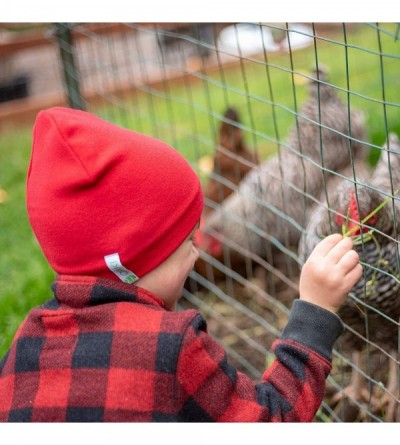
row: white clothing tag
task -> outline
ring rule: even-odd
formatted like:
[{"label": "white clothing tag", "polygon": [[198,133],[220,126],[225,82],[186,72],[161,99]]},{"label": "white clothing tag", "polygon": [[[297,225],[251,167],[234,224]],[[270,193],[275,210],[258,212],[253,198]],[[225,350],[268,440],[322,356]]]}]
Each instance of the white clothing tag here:
[{"label": "white clothing tag", "polygon": [[108,268],[116,275],[117,275],[120,280],[126,283],[131,284],[135,282],[139,279],[134,273],[123,266],[118,253],[107,255],[103,257],[106,263]]}]

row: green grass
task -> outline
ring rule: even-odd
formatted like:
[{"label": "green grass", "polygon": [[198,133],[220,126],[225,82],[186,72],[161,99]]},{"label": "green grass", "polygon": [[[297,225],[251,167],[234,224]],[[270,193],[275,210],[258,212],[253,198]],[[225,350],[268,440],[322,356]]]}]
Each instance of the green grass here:
[{"label": "green grass", "polygon": [[0,263],[0,355],[1,357],[11,341],[15,331],[30,308],[41,303],[50,297],[49,283],[54,275],[45,260],[30,228],[25,208],[25,177],[30,154],[31,134],[30,129],[18,128],[8,134],[2,135],[0,139],[0,163],[1,169],[0,188],[6,192],[6,198],[0,205],[0,244],[1,248]]},{"label": "green grass", "polygon": [[[400,42],[393,38],[398,26],[394,24],[383,24],[380,28],[393,34],[380,33],[380,45],[376,30],[371,26],[348,27],[346,46],[343,32],[330,37],[330,41],[317,40],[316,51],[313,46],[293,52],[292,58],[287,54],[273,54],[269,56],[270,67],[267,73],[264,57],[245,62],[236,69],[219,71],[215,73],[198,75],[198,81],[177,86],[165,84],[163,89],[151,89],[153,96],[132,95],[129,99],[127,111],[119,114],[114,107],[106,106],[96,110],[103,116],[132,129],[154,135],[172,144],[195,163],[199,156],[213,152],[220,117],[228,105],[234,105],[241,113],[247,143],[259,152],[262,159],[277,150],[276,139],[283,140],[295,119],[293,112],[304,100],[307,94],[307,86],[294,81],[290,69],[301,74],[295,78],[303,81],[317,61],[329,67],[329,81],[339,88],[338,93],[345,103],[349,102],[352,108],[357,108],[366,112],[368,136],[371,143],[379,146],[384,142],[386,130],[400,132],[399,106],[400,100],[399,77],[400,67]],[[395,105],[382,106],[382,99]],[[372,156],[379,156],[379,150],[375,150]],[[343,90],[351,90],[350,96]],[[277,117],[274,121],[272,109]],[[384,84],[385,98],[382,94]],[[347,82],[347,70],[350,76]],[[384,54],[381,61],[380,52]],[[276,104],[273,108],[271,102]]]},{"label": "green grass", "polygon": [[[277,139],[283,140],[294,120],[293,110],[303,102],[307,94],[306,86],[298,82],[293,83],[292,75],[284,69],[292,68],[299,73],[307,73],[314,64],[316,55],[314,47],[294,52],[291,60],[288,54],[270,56],[269,81],[265,64],[250,60],[237,68],[211,74],[190,84],[184,83],[178,86],[165,85],[166,89],[151,89],[152,94],[137,94],[127,98],[124,109],[109,104],[90,110],[125,127],[149,134],[164,140],[177,148],[195,165],[198,159],[214,150],[220,117],[228,105],[235,106],[241,114],[246,142],[265,158],[277,150]],[[0,186],[7,194],[6,200],[0,204],[0,358],[7,349],[18,326],[31,307],[38,305],[50,297],[50,285],[54,275],[45,260],[29,226],[25,208],[25,177],[30,155],[31,128],[13,128],[0,135]],[[365,25],[354,29],[347,37],[347,60],[343,34],[338,33],[334,42],[317,42],[318,63],[327,65],[330,70],[330,82],[342,88],[347,89],[346,64],[349,70],[349,88],[353,93],[348,97],[345,91],[339,93],[345,102],[349,97],[352,108],[362,109],[366,115],[369,142],[379,146],[384,142],[386,131],[395,131],[400,135],[399,103],[400,43],[391,36],[381,33],[381,44],[382,52],[389,55],[382,58],[382,66],[380,56],[374,53],[380,51],[376,30]],[[385,91],[385,100],[396,105],[382,106],[382,68]],[[383,27],[394,33],[397,25],[387,24]],[[371,150],[371,162],[375,161],[378,150]],[[274,122],[272,111],[276,114]]]}]

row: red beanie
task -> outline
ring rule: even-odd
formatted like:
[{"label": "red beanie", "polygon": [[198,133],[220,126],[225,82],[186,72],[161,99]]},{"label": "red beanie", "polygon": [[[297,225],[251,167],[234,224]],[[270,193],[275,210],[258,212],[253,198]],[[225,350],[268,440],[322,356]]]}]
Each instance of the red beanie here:
[{"label": "red beanie", "polygon": [[53,268],[59,274],[90,275],[117,279],[116,275],[128,282],[132,282],[134,275],[141,277],[156,267],[172,254],[187,237],[200,219],[203,207],[203,197],[198,176],[183,156],[170,146],[158,140],[117,126],[86,112],[60,107],[56,107],[39,112],[34,127],[33,146],[27,181],[27,206],[30,223],[46,257]]}]

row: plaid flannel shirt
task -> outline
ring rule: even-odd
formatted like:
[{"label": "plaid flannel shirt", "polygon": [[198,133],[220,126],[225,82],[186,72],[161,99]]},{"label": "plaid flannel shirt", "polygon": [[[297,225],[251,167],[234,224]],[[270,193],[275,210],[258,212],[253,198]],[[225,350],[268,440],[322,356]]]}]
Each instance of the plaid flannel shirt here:
[{"label": "plaid flannel shirt", "polygon": [[330,360],[333,342],[342,331],[342,324],[338,317],[316,306],[297,300],[294,304],[288,324],[279,340],[272,345],[277,359],[264,374],[261,383],[257,384],[228,364],[227,357],[223,349],[207,332],[205,319],[195,310],[169,311],[158,297],[138,287],[120,282],[92,277],[59,276],[53,285],[55,297],[42,306],[32,310],[20,327],[8,352],[0,363],[0,421],[37,421],[41,422],[84,421],[142,421],[192,421],[234,421],[247,422],[282,421],[311,421],[320,405],[324,392],[326,378],[331,368]]}]

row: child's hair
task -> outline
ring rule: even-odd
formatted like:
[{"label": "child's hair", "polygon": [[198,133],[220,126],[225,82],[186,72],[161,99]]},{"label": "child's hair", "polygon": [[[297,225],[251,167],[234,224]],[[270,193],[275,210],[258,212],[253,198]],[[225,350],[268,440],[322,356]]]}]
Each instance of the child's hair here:
[{"label": "child's hair", "polygon": [[86,112],[60,107],[55,107],[39,112],[34,127],[33,148],[28,172],[27,187],[27,206],[30,223],[45,255],[53,269],[60,274],[98,276],[132,282],[154,269],[176,250],[193,229],[200,218],[203,207],[203,197],[198,176],[183,156],[170,146],[158,140],[117,126]]}]

